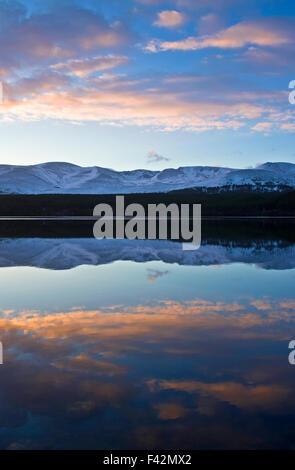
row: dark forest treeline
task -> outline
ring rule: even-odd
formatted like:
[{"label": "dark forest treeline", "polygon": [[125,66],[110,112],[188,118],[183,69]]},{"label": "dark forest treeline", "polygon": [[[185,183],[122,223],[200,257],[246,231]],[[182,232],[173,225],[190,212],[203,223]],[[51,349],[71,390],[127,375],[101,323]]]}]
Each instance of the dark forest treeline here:
[{"label": "dark forest treeline", "polygon": [[[202,205],[202,216],[295,216],[295,191],[281,192],[243,192],[236,191],[210,194],[191,190],[183,190],[166,193],[144,194],[133,194],[125,195],[125,205],[134,202],[147,206],[149,204],[168,203],[198,203]],[[60,195],[44,194],[42,195],[0,195],[0,216],[92,216],[94,206],[99,203],[107,203],[115,207],[115,195]]]}]

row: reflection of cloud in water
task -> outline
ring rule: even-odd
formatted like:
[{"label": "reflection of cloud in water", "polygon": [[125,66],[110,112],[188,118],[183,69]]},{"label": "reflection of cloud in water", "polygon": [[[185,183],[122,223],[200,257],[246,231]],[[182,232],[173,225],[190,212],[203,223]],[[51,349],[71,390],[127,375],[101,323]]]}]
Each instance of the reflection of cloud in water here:
[{"label": "reflection of cloud in water", "polygon": [[219,401],[228,403],[238,408],[253,411],[268,411],[275,413],[286,411],[285,401],[292,402],[293,406],[295,405],[295,398],[292,389],[286,386],[279,386],[275,384],[261,385],[245,384],[233,382],[227,382],[205,383],[194,381],[167,381],[163,380],[157,381],[153,380],[148,383],[152,391],[159,390],[170,390],[203,396]]},{"label": "reflection of cloud in water", "polygon": [[[76,337],[80,338],[99,339],[103,341],[115,339],[133,339],[150,335],[161,341],[165,338],[176,336],[175,330],[184,331],[189,335],[189,328],[194,328],[214,331],[222,330],[219,334],[231,336],[235,333],[239,336],[245,336],[250,335],[259,337],[264,335],[277,337],[282,333],[284,325],[287,326],[295,320],[295,303],[293,299],[273,300],[268,298],[256,299],[246,299],[227,303],[220,301],[215,302],[197,298],[193,300],[180,302],[167,300],[160,300],[151,304],[144,304],[135,306],[117,305],[104,307],[94,310],[88,310],[74,307],[69,311],[57,313],[47,313],[35,311],[28,311],[20,312],[13,310],[5,311],[3,318],[0,318],[0,327],[2,331],[22,331],[25,335],[31,333],[36,337],[69,340],[73,341]],[[274,324],[279,326],[277,332],[272,331]],[[165,329],[166,324],[171,327]]]},{"label": "reflection of cloud in water", "polygon": [[155,405],[155,409],[158,411],[158,415],[159,419],[164,420],[171,420],[180,418],[184,417],[187,413],[187,409],[183,406],[179,404],[175,403],[161,403]]},{"label": "reflection of cloud in water", "polygon": [[147,269],[148,275],[148,281],[152,283],[154,282],[159,278],[163,276],[164,276],[170,272],[168,271],[163,271],[149,268]]},{"label": "reflection of cloud in water", "polygon": [[[56,313],[9,311],[0,319],[0,329],[5,351],[5,364],[1,366],[0,409],[0,440],[2,448],[121,448],[227,448],[241,448],[270,446],[277,447],[286,442],[280,416],[293,422],[295,405],[294,392],[295,378],[287,359],[288,355],[287,344],[295,317],[295,304],[293,299],[278,300],[253,298],[231,303],[210,301],[203,299],[183,302],[159,301],[149,305],[128,306],[116,305],[95,310],[73,309],[67,312]],[[289,428],[291,443],[294,432]]]}]

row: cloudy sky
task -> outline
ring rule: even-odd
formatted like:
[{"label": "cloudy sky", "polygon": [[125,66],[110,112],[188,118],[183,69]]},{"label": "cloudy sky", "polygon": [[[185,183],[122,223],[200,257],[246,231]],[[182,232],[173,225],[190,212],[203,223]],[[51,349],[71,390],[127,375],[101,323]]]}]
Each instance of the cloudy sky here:
[{"label": "cloudy sky", "polygon": [[83,0],[0,0],[0,76],[3,86],[3,102],[0,106],[0,147],[1,163],[29,164],[50,161],[67,161],[83,165],[98,165],[119,169],[177,167],[187,165],[216,165],[247,167],[266,161],[295,161],[294,137],[295,129],[295,106],[289,103],[289,82],[295,79],[295,5],[293,1],[274,0]]}]

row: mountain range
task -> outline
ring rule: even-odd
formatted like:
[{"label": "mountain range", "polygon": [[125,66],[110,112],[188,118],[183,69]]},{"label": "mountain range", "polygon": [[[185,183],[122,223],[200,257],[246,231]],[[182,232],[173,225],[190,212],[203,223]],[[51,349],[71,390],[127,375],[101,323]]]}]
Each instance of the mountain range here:
[{"label": "mountain range", "polygon": [[295,164],[282,162],[274,163],[265,163],[251,169],[238,169],[223,167],[197,166],[180,167],[176,169],[170,168],[159,171],[140,169],[128,171],[117,171],[96,166],[90,167],[82,167],[74,164],[63,162],[50,162],[40,164],[24,166],[18,165],[0,165],[0,193],[5,194],[105,194],[166,192],[179,189],[194,188],[204,191],[219,191],[243,189],[258,191],[274,191],[291,190],[295,188]]}]

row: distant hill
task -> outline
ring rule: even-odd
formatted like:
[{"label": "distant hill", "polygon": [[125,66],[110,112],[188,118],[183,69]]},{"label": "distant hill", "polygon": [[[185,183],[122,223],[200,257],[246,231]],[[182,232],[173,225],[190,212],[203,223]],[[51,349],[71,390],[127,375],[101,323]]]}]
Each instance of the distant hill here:
[{"label": "distant hill", "polygon": [[154,171],[142,169],[127,171],[117,171],[96,166],[92,167],[82,167],[70,163],[58,162],[46,163],[26,166],[14,165],[0,165],[0,193],[5,194],[101,194],[160,193],[189,188],[196,188],[204,192],[242,191],[254,191],[265,192],[282,191],[295,189],[295,164],[289,163],[265,163],[254,169],[237,169],[222,167],[199,166],[181,167],[175,169],[171,168],[160,171]]}]

